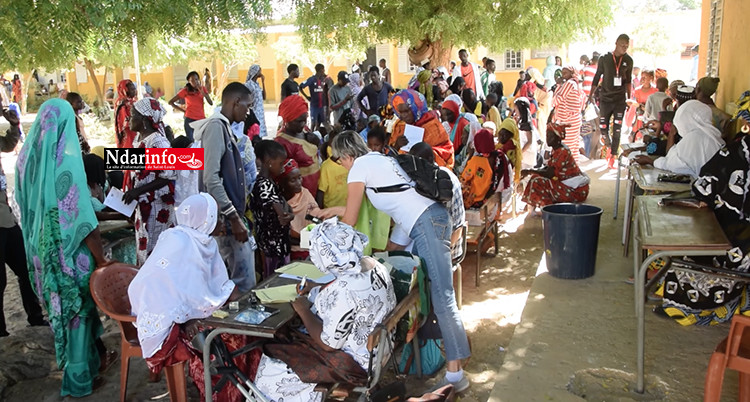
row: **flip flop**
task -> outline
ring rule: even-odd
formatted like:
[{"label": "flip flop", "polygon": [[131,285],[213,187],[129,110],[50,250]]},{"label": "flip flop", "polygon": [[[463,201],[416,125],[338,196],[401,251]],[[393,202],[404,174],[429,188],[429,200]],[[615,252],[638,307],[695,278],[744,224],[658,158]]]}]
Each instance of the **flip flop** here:
[{"label": "flip flop", "polygon": [[105,354],[104,358],[102,360],[100,365],[99,374],[103,374],[107,372],[114,364],[117,361],[118,355],[117,351],[113,350],[108,350]]}]

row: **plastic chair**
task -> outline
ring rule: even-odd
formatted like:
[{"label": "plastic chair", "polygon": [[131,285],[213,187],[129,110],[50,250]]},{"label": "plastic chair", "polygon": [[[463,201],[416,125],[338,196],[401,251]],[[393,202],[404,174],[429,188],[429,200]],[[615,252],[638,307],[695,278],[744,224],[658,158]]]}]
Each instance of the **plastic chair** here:
[{"label": "plastic chair", "polygon": [[[141,358],[142,354],[137,335],[137,331],[133,324],[136,320],[135,316],[131,315],[131,306],[128,294],[128,286],[139,271],[133,266],[121,263],[117,263],[106,267],[95,270],[90,277],[90,288],[93,299],[98,307],[111,318],[117,321],[121,331],[121,381],[120,401],[124,402],[126,397],[130,358],[136,356]],[[175,365],[165,367],[170,398],[172,402],[187,402],[186,380],[184,372],[184,362]]]},{"label": "plastic chair", "polygon": [[465,224],[453,231],[451,238],[451,251],[455,250],[460,244],[461,252],[452,257],[453,277],[454,287],[458,308],[462,309],[462,268],[461,264],[465,258],[467,251],[467,227]]},{"label": "plastic chair", "polygon": [[705,379],[704,402],[718,402],[721,397],[725,368],[733,369],[739,372],[739,401],[750,402],[750,333],[746,333],[746,329],[750,327],[750,317],[735,315],[733,319],[728,337],[721,342],[717,346],[710,359]]}]

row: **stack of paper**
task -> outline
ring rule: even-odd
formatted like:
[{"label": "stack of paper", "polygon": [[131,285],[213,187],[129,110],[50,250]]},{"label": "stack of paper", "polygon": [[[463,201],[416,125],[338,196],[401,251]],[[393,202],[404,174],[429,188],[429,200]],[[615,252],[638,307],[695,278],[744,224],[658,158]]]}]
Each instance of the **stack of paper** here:
[{"label": "stack of paper", "polygon": [[303,262],[294,262],[284,266],[275,270],[278,273],[283,277],[297,279],[301,280],[304,276],[314,281],[324,276],[325,274],[319,270],[316,266],[311,263]]},{"label": "stack of paper", "polygon": [[290,302],[297,298],[297,284],[286,285],[254,290],[254,292],[262,304],[269,304]]},{"label": "stack of paper", "polygon": [[109,191],[109,192],[104,202],[104,205],[109,207],[114,210],[128,217],[132,216],[134,211],[138,201],[133,200],[130,204],[126,204],[122,199],[124,194],[122,191],[114,187]]}]

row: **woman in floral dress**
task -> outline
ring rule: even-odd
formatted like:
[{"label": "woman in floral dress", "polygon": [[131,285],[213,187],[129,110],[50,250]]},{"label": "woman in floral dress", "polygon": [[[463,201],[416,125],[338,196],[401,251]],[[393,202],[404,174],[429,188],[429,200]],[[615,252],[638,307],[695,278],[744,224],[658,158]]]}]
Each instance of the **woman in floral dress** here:
[{"label": "woman in floral dress", "polygon": [[589,177],[581,172],[570,150],[564,146],[562,141],[565,135],[565,127],[553,124],[549,124],[547,130],[547,144],[552,150],[547,166],[540,169],[523,169],[521,173],[523,177],[531,174],[531,178],[526,186],[522,200],[533,207],[541,207],[552,204],[567,202],[584,202],[589,192]]},{"label": "woman in floral dress", "polygon": [[[138,266],[142,265],[153,249],[161,232],[175,225],[173,213],[175,205],[175,191],[174,186],[177,175],[175,170],[142,170],[133,172],[132,180],[133,188],[124,194],[123,199],[127,204],[137,199],[138,203],[135,213],[136,251]],[[133,104],[130,122],[130,129],[139,133],[133,145],[134,148],[170,148],[170,144],[165,135],[162,119],[166,112],[163,106],[156,100],[152,98],[145,98]]]}]

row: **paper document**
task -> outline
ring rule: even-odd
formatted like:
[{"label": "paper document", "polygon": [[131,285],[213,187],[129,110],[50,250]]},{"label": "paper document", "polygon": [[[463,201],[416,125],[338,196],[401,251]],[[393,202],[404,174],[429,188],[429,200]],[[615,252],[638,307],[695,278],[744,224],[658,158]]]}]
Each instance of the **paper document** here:
[{"label": "paper document", "polygon": [[408,139],[408,144],[400,148],[407,153],[414,144],[418,143],[423,141],[424,133],[424,128],[412,125],[406,124],[404,131],[404,136]]},{"label": "paper document", "polygon": [[291,302],[297,298],[297,288],[298,284],[289,284],[280,286],[254,290],[254,292],[262,304],[267,304]]},{"label": "paper document", "polygon": [[109,207],[114,210],[128,217],[131,217],[137,204],[137,201],[133,200],[130,204],[126,204],[122,199],[124,193],[117,188],[113,187],[110,190],[104,202],[104,205]]},{"label": "paper document", "polygon": [[[329,283],[335,279],[334,275],[329,273],[321,277],[314,280],[314,282],[318,283],[319,284],[325,284]],[[302,278],[296,275],[281,273],[278,277],[297,280],[301,280]]]},{"label": "paper document", "polygon": [[303,262],[294,262],[285,266],[274,270],[280,274],[285,274],[289,277],[293,276],[300,280],[305,276],[310,279],[317,282],[317,280],[326,275],[311,263]]}]

